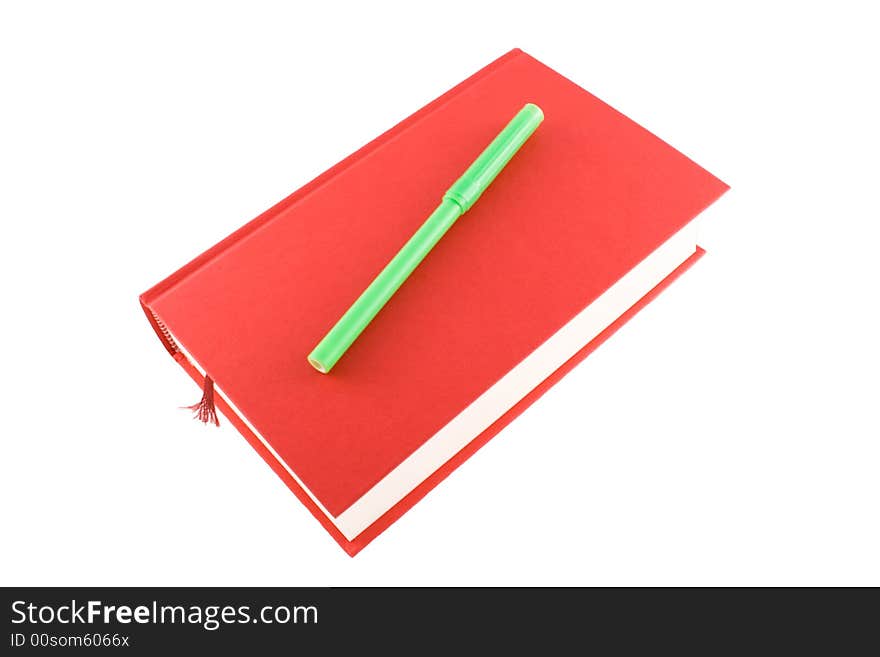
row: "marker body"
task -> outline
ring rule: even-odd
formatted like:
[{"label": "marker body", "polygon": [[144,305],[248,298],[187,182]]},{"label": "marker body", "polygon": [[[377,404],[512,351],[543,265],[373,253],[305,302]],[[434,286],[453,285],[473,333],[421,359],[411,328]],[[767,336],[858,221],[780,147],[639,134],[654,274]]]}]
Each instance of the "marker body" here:
[{"label": "marker body", "polygon": [[527,103],[494,139],[458,180],[444,194],[442,202],[361,295],[308,356],[308,362],[320,372],[327,374],[330,370],[439,240],[459,217],[471,207],[543,120],[543,112],[535,105]]},{"label": "marker body", "polygon": [[461,207],[453,201],[445,199],[378,275],[309,355],[308,360],[317,369],[323,373],[328,372],[444,234],[462,213]]}]

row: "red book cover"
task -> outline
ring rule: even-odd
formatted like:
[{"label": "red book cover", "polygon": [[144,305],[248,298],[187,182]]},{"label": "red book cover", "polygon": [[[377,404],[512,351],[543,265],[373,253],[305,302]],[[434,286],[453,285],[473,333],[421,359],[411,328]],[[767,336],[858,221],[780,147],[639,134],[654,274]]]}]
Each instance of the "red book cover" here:
[{"label": "red book cover", "polygon": [[[696,216],[728,188],[725,184],[643,128],[522,51],[514,50],[498,59],[271,208],[141,296],[142,308],[168,351],[198,383],[206,372],[215,383],[217,406],[345,550],[353,556],[565,374],[703,253],[696,245]],[[446,189],[527,101],[543,108],[545,120],[472,209],[452,227],[328,375],[318,374],[305,360],[308,353],[436,206]]]}]

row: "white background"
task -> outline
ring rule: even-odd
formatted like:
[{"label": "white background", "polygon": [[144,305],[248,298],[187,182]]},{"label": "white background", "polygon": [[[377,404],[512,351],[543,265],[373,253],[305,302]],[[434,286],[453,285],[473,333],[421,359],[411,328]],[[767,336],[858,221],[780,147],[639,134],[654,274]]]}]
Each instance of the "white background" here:
[{"label": "white background", "polygon": [[[723,10],[700,3],[447,3],[242,4],[5,2],[0,10],[0,285],[2,289],[0,379],[0,583],[7,585],[684,584],[880,584],[880,378],[878,146],[877,21],[868,3],[729,3]],[[613,105],[728,182],[734,189],[706,213],[703,260],[354,560],[346,556],[228,423],[218,430],[199,425],[177,407],[197,400],[200,392],[163,350],[139,309],[137,295],[311,178],[515,45],[522,48]]]}]

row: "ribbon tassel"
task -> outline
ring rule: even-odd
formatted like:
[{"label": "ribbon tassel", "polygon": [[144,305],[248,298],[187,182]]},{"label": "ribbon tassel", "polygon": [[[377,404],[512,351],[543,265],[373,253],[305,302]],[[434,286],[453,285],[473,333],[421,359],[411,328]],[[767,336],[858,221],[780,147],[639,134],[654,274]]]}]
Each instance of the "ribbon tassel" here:
[{"label": "ribbon tassel", "polygon": [[204,423],[212,423],[216,426],[219,426],[219,419],[215,408],[214,391],[214,381],[206,374],[203,389],[203,395],[200,401],[196,404],[186,407],[189,410],[193,411],[194,417]]}]

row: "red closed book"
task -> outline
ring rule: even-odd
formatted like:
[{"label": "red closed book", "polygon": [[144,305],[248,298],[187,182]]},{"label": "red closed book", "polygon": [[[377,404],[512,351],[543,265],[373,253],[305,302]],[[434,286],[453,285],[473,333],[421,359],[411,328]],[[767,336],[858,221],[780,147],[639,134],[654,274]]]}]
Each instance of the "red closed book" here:
[{"label": "red closed book", "polygon": [[[514,49],[277,204],[141,296],[141,306],[169,353],[200,384],[205,373],[214,381],[217,406],[344,549],[353,556],[492,437],[703,253],[696,244],[696,216],[727,189],[726,185],[653,135],[524,52]],[[443,193],[510,118],[528,101],[541,106],[546,120],[467,214],[454,225],[328,375],[320,375],[305,360],[308,353],[436,206]]]}]

